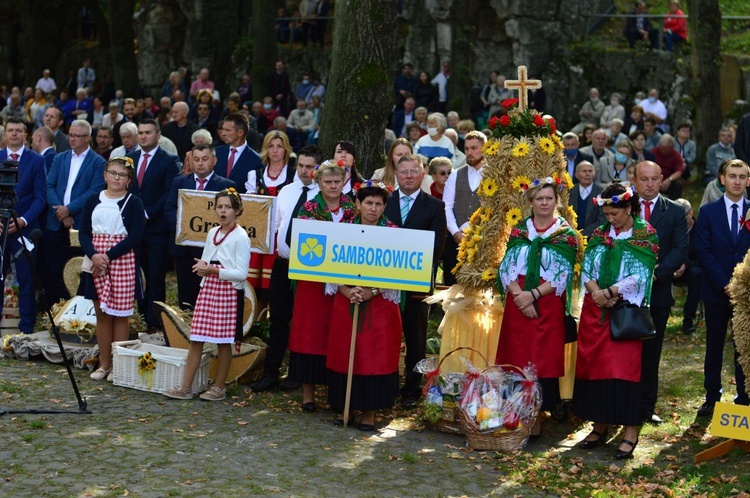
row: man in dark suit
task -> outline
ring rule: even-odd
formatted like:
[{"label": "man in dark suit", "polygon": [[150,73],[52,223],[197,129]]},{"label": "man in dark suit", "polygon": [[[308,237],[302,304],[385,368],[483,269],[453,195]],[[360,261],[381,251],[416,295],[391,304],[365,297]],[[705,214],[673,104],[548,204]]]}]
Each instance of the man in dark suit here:
[{"label": "man in dark suit", "polygon": [[405,126],[415,119],[414,112],[416,105],[413,97],[408,97],[403,104],[403,109],[398,110],[394,113],[392,129],[396,137],[406,136],[405,130]]},{"label": "man in dark suit", "polygon": [[562,139],[565,157],[567,164],[567,170],[569,174],[573,179],[575,184],[579,181],[576,175],[577,167],[581,162],[586,161],[593,164],[593,157],[588,154],[579,151],[579,137],[574,133],[568,132],[563,135]]},{"label": "man in dark suit", "polygon": [[138,142],[141,149],[127,155],[134,160],[136,177],[130,184],[129,192],[139,196],[143,202],[147,217],[144,236],[140,246],[136,252],[146,276],[146,290],[144,299],[139,300],[139,310],[145,317],[151,333],[160,329],[159,320],[153,309],[153,301],[164,301],[166,297],[165,279],[169,259],[168,254],[168,238],[170,231],[169,223],[164,215],[164,211],[167,195],[170,191],[174,179],[180,172],[180,163],[177,156],[167,153],[157,145],[161,135],[158,123],[152,119],[145,119],[138,125]]},{"label": "man in dark suit", "polygon": [[[729,285],[735,266],[743,260],[750,247],[750,234],[742,222],[750,206],[750,202],[742,196],[750,183],[750,169],[743,160],[735,159],[727,163],[723,173],[719,178],[726,190],[724,196],[701,207],[696,226],[696,249],[698,260],[703,269],[705,282],[702,288],[702,297],[705,304],[706,338],[706,348],[704,364],[704,387],[706,391],[706,400],[697,412],[698,416],[707,417],[712,415],[715,403],[721,399],[722,389],[721,379],[724,347],[728,324],[732,314]],[[737,359],[739,354],[735,351],[734,359],[737,394],[733,402],[746,406],[750,404],[745,384],[745,376]]]},{"label": "man in dark suit", "polygon": [[[15,208],[16,218],[8,220],[8,236],[2,260],[2,272],[6,274],[12,260],[15,260],[15,271],[19,286],[19,306],[20,316],[19,331],[26,334],[33,333],[36,318],[34,286],[33,278],[28,259],[20,253],[22,248],[19,235],[28,238],[33,230],[39,227],[39,217],[45,205],[45,174],[43,157],[25,146],[26,136],[26,125],[22,119],[12,117],[7,120],[5,130],[7,147],[0,151],[0,163],[9,159],[18,163],[18,183],[14,190],[17,196],[17,202]],[[3,300],[0,300],[0,313],[2,313]]]},{"label": "man in dark suit", "polygon": [[595,170],[593,164],[588,161],[583,161],[578,163],[575,172],[575,178],[579,181],[570,192],[569,200],[569,204],[575,210],[577,217],[578,229],[582,230],[585,236],[589,237],[597,227],[604,224],[606,220],[601,206],[596,205],[591,201],[603,191],[602,187],[594,183],[595,175]]},{"label": "man in dark suit", "polygon": [[636,48],[635,44],[637,40],[649,41],[650,45],[650,49],[658,49],[659,39],[659,31],[653,27],[649,18],[644,16],[646,13],[646,7],[645,2],[638,0],[635,4],[634,8],[630,13],[632,17],[627,18],[625,27],[624,34],[631,48]]},{"label": "man in dark suit", "polygon": [[33,150],[43,156],[45,163],[45,170],[48,175],[51,168],[52,162],[56,154],[54,147],[54,135],[49,128],[43,126],[34,131],[32,138],[32,146]]},{"label": "man in dark suit", "polygon": [[[424,171],[418,158],[414,155],[407,155],[400,159],[397,166],[397,181],[400,188],[389,197],[385,212],[389,221],[403,228],[431,231],[435,233],[433,256],[433,265],[437,264],[441,257],[446,235],[446,226],[445,203],[423,192],[420,187],[424,176]],[[403,399],[401,404],[405,408],[414,408],[421,393],[420,386],[422,376],[413,370],[418,361],[425,358],[429,305],[422,302],[421,298],[415,298],[418,293],[406,292],[402,320],[406,351],[405,365],[406,369],[406,378],[401,393]]]},{"label": "man in dark suit", "polygon": [[55,156],[46,182],[46,199],[49,206],[43,237],[44,253],[49,271],[50,303],[70,298],[63,279],[63,272],[65,265],[72,255],[70,245],[70,228],[80,227],[81,221],[80,216],[84,205],[89,196],[100,192],[105,187],[104,172],[105,161],[89,147],[91,132],[91,126],[85,119],[72,121],[68,137],[71,148]]},{"label": "man in dark suit", "polygon": [[661,168],[655,162],[643,161],[636,166],[634,185],[640,198],[642,218],[651,224],[656,231],[659,243],[659,250],[651,295],[650,310],[657,334],[652,340],[644,341],[642,351],[642,364],[641,383],[643,394],[644,422],[659,424],[661,420],[654,412],[658,394],[658,372],[664,334],[671,309],[675,302],[672,292],[672,282],[674,273],[681,267],[687,255],[688,243],[688,230],[683,208],[674,202],[660,195],[662,177]]},{"label": "man in dark suit", "polygon": [[180,245],[175,244],[178,193],[180,189],[218,192],[226,188],[235,186],[234,182],[221,177],[215,174],[216,157],[214,148],[210,145],[200,145],[194,147],[190,153],[194,172],[183,175],[174,178],[169,194],[166,201],[164,213],[170,228],[169,243],[169,254],[173,256],[177,281],[179,306],[183,309],[193,309],[200,289],[201,278],[191,270],[195,263],[194,258],[201,259],[202,249],[197,247]]},{"label": "man in dark suit", "polygon": [[175,145],[177,149],[180,161],[184,162],[185,156],[192,148],[192,143],[191,138],[193,133],[200,128],[194,123],[188,121],[189,108],[185,102],[175,102],[172,109],[173,120],[162,127],[162,135],[172,141]]},{"label": "man in dark suit", "polygon": [[70,149],[67,135],[62,131],[61,127],[64,123],[64,115],[61,109],[54,107],[50,107],[45,112],[43,119],[44,125],[52,131],[54,138],[55,150],[59,153]]},{"label": "man in dark suit", "polygon": [[229,114],[223,121],[221,136],[226,145],[220,146],[216,148],[217,163],[214,171],[219,175],[234,181],[238,192],[245,194],[249,171],[262,169],[261,156],[249,147],[246,141],[248,130],[248,120],[242,113]]}]

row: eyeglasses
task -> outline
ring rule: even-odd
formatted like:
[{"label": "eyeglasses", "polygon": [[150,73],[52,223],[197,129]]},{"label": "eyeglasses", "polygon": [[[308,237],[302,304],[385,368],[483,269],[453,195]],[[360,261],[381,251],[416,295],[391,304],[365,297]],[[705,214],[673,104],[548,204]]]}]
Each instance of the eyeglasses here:
[{"label": "eyeglasses", "polygon": [[68,136],[69,137],[80,139],[81,138],[87,138],[90,136],[88,135],[82,135],[69,133]]},{"label": "eyeglasses", "polygon": [[125,179],[129,177],[129,173],[120,173],[113,170],[109,170],[105,173],[112,179]]},{"label": "eyeglasses", "polygon": [[437,174],[441,176],[448,176],[452,173],[449,171],[438,171]]},{"label": "eyeglasses", "polygon": [[422,172],[419,170],[399,170],[398,173],[399,175],[408,176],[416,176],[420,174]]}]

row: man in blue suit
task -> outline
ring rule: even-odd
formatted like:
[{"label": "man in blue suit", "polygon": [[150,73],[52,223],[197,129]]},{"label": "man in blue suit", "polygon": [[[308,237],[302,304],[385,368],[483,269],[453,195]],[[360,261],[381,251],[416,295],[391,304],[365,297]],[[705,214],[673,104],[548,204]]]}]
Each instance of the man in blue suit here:
[{"label": "man in blue suit", "polygon": [[[702,297],[705,303],[706,347],[704,366],[704,386],[707,398],[698,411],[698,416],[707,417],[712,415],[715,403],[721,399],[722,389],[721,377],[724,345],[728,323],[732,315],[729,285],[735,266],[742,261],[750,246],[750,234],[743,223],[750,206],[750,201],[744,198],[744,192],[750,184],[750,167],[738,158],[727,163],[723,173],[718,177],[726,189],[724,196],[702,207],[696,224],[695,243],[698,261],[703,269],[705,282],[702,288]],[[746,406],[750,404],[745,384],[745,376],[737,359],[739,354],[735,351],[734,359],[737,394],[733,402]]]},{"label": "man in blue suit", "polygon": [[247,135],[249,127],[247,118],[243,114],[235,113],[226,117],[222,126],[223,133],[221,135],[223,140],[226,144],[216,148],[217,163],[214,170],[216,174],[233,181],[238,192],[246,194],[246,185],[249,171],[262,169],[261,156],[247,145]]},{"label": "man in blue suit", "polygon": [[[45,205],[45,179],[44,162],[41,156],[24,145],[26,140],[26,125],[23,120],[16,118],[8,118],[5,131],[7,148],[0,150],[0,162],[8,160],[17,161],[19,174],[18,183],[14,190],[17,196],[17,202],[15,207],[16,219],[8,220],[8,234],[2,257],[2,275],[6,274],[12,259],[15,261],[16,275],[19,285],[19,305],[20,317],[19,330],[26,334],[33,333],[36,315],[33,278],[30,265],[26,257],[20,252],[22,247],[19,238],[19,230],[21,236],[28,238],[33,230],[39,227],[39,217]],[[0,314],[3,304],[0,299]]]},{"label": "man in blue suit", "polygon": [[395,111],[391,130],[392,129],[396,137],[406,136],[405,129],[406,125],[414,120],[414,111],[416,106],[415,101],[412,97],[407,97],[404,102],[403,109]]},{"label": "man in blue suit", "polygon": [[89,146],[91,126],[86,120],[74,120],[70,126],[68,136],[70,149],[56,155],[53,160],[46,182],[46,197],[49,208],[46,218],[46,225],[43,235],[44,254],[49,272],[49,300],[53,303],[70,297],[63,279],[63,268],[71,256],[70,239],[70,228],[79,227],[81,222],[80,217],[85,201],[92,195],[99,193],[104,187],[104,159],[93,151]]},{"label": "man in blue suit", "polygon": [[214,147],[210,145],[198,145],[186,153],[192,158],[193,173],[186,174],[174,178],[165,206],[165,216],[170,227],[169,244],[169,254],[173,256],[178,288],[178,303],[182,309],[193,309],[200,289],[201,278],[191,270],[195,263],[194,258],[200,259],[202,255],[202,248],[175,244],[177,216],[178,192],[181,189],[218,192],[226,188],[235,186],[234,182],[221,177],[214,173],[214,168],[217,161]]},{"label": "man in blue suit", "polygon": [[140,246],[136,252],[146,277],[145,299],[139,300],[139,312],[145,316],[151,334],[162,328],[153,307],[153,301],[166,301],[166,273],[169,260],[168,253],[168,238],[170,231],[169,224],[164,212],[167,195],[170,191],[174,179],[179,173],[181,167],[177,156],[168,153],[158,146],[161,135],[158,123],[152,119],[143,119],[138,126],[138,142],[141,148],[127,156],[134,160],[136,177],[130,185],[129,192],[139,196],[143,202],[147,218],[144,236]]}]

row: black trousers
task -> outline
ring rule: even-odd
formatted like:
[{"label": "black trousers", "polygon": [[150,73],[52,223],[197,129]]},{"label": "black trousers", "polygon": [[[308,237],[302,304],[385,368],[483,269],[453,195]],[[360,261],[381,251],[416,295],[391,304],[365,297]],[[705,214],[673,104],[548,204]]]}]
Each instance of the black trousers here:
[{"label": "black trousers", "polygon": [[[706,401],[711,402],[720,401],[722,392],[722,373],[724,349],[728,323],[732,316],[732,311],[729,304],[705,303],[706,336],[706,349],[704,363],[704,387],[706,391]],[[734,359],[737,394],[735,401],[741,404],[747,404],[748,400],[745,384],[745,375],[737,359],[739,355],[735,349]]]},{"label": "black trousers", "polygon": [[425,358],[427,330],[429,311],[429,305],[412,296],[421,294],[406,292],[404,296],[405,304],[402,314],[402,325],[406,348],[405,367],[405,383],[401,390],[402,397],[409,397],[418,398],[421,394],[420,386],[422,378],[422,374],[415,372],[414,367],[420,360]]},{"label": "black trousers", "polygon": [[192,268],[195,263],[194,257],[200,258],[200,251],[196,257],[194,250],[185,255],[177,255],[173,256],[174,263],[177,282],[178,302],[181,309],[185,310],[190,309],[194,309],[200,289],[200,283],[202,278],[192,271]]},{"label": "black trousers", "polygon": [[289,261],[277,256],[274,262],[269,284],[269,334],[268,347],[264,367],[264,376],[278,377],[284,356],[288,347],[291,321],[293,309],[293,294],[291,288],[291,282],[288,276]]},{"label": "black trousers", "polygon": [[138,300],[139,312],[144,315],[146,321],[149,326],[161,328],[161,323],[157,313],[153,308],[153,302],[158,301],[164,302],[166,298],[166,275],[169,264],[168,245],[169,233],[146,233],[137,251],[140,263],[146,278],[145,298]]},{"label": "black trousers", "polygon": [[641,382],[643,397],[643,406],[644,412],[653,412],[655,407],[658,395],[659,366],[663,343],[666,326],[671,310],[671,307],[658,307],[652,306],[650,309],[652,318],[655,326],[656,334],[654,338],[643,341],[642,356]]},{"label": "black trousers", "polygon": [[43,236],[41,245],[44,249],[39,254],[39,260],[43,259],[45,268],[36,267],[41,270],[46,269],[47,273],[39,272],[45,286],[45,290],[50,304],[56,303],[62,299],[68,299],[71,297],[65,285],[63,274],[64,268],[72,253],[70,245],[70,234],[69,229],[62,227],[58,231],[43,230]]},{"label": "black trousers", "polygon": [[452,235],[447,234],[442,256],[443,276],[443,284],[450,287],[456,283],[456,278],[452,271],[457,263],[457,253],[458,247]]}]

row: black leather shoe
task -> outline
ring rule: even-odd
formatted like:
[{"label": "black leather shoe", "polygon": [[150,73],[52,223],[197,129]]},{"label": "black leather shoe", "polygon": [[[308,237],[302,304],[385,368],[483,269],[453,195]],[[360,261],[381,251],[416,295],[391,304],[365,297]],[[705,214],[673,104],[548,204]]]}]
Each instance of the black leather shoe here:
[{"label": "black leather shoe", "polygon": [[301,382],[291,380],[287,378],[281,382],[279,386],[282,391],[293,391],[299,389],[301,386]]},{"label": "black leather shoe", "polygon": [[361,423],[361,422],[357,424],[356,428],[361,431],[367,432],[371,432],[375,430],[374,424],[369,424]]},{"label": "black leather shoe", "polygon": [[585,439],[576,444],[577,448],[586,450],[589,449],[594,449],[607,443],[608,429],[605,429],[603,433],[594,430],[593,429],[589,435],[594,435],[599,437],[593,440],[587,440]]},{"label": "black leather shoe", "polygon": [[[339,427],[344,425],[344,421],[343,418],[337,418],[332,421],[333,425],[338,426],[340,426]],[[355,417],[353,414],[349,419],[347,423],[347,426],[351,426],[351,425],[354,421]]]},{"label": "black leather shoe", "polygon": [[417,407],[418,403],[418,398],[412,397],[404,397],[401,404],[402,408],[407,409],[413,409]]},{"label": "black leather shoe", "polygon": [[310,402],[306,402],[302,404],[302,409],[307,412],[313,413],[317,411],[317,407],[316,402],[312,401]]},{"label": "black leather shoe", "polygon": [[277,378],[269,376],[264,376],[258,381],[251,384],[250,383],[250,387],[253,392],[262,392],[269,391],[276,388],[279,383]]},{"label": "black leather shoe", "polygon": [[707,401],[697,410],[697,416],[702,417],[709,417],[713,415],[714,407],[716,403]]},{"label": "black leather shoe", "polygon": [[644,415],[643,422],[648,424],[657,426],[663,423],[663,420],[657,415],[653,412],[651,411],[647,411]]},{"label": "black leather shoe", "polygon": [[623,439],[620,444],[626,444],[631,447],[629,451],[625,451],[618,449],[613,456],[617,460],[625,460],[633,458],[633,453],[638,443],[638,439],[634,442],[627,440]]},{"label": "black leather shoe", "polygon": [[746,406],[750,406],[750,398],[746,395],[742,396],[738,396],[734,398],[734,404]]},{"label": "black leather shoe", "polygon": [[688,320],[686,318],[683,322],[682,329],[683,333],[689,335],[689,334],[693,334],[696,330],[696,328],[692,320]]}]

